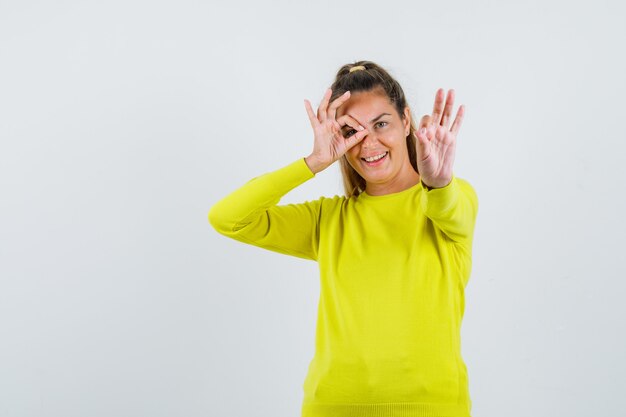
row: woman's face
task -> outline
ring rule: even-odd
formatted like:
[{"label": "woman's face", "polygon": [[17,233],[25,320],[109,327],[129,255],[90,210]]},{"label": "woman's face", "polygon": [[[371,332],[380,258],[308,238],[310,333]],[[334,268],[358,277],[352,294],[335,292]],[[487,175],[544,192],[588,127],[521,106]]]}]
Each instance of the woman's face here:
[{"label": "woman's face", "polygon": [[[395,192],[406,188],[408,183],[414,184],[419,177],[410,163],[406,141],[410,127],[410,112],[406,107],[403,120],[385,94],[378,91],[365,91],[352,94],[349,100],[337,109],[336,120],[346,114],[358,122],[369,131],[366,137],[353,147],[348,150],[345,155],[349,163],[365,180],[368,193],[374,188],[379,191]],[[344,126],[342,130],[344,137],[350,136],[357,132],[350,126]]]}]

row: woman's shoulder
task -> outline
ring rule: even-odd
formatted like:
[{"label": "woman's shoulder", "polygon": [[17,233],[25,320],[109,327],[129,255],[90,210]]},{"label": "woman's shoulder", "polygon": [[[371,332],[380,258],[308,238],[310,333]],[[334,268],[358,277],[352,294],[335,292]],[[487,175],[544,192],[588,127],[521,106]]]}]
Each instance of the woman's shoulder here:
[{"label": "woman's shoulder", "polygon": [[332,196],[321,196],[315,199],[308,199],[299,203],[290,203],[296,205],[301,205],[318,208],[322,209],[329,210],[336,207],[340,207],[345,204],[346,200],[345,196],[334,195]]},{"label": "woman's shoulder", "polygon": [[473,199],[478,200],[477,193],[475,187],[466,179],[458,177],[455,176],[456,180],[458,183],[460,187],[466,194],[470,195]]},{"label": "woman's shoulder", "polygon": [[316,206],[319,211],[324,214],[329,214],[338,211],[340,211],[351,201],[344,196],[338,195],[326,196],[321,196],[314,200],[307,200],[304,204]]},{"label": "woman's shoulder", "polygon": [[347,200],[345,196],[335,195],[331,196],[323,196],[319,199],[321,203],[324,207],[337,207],[341,206],[346,203]]}]

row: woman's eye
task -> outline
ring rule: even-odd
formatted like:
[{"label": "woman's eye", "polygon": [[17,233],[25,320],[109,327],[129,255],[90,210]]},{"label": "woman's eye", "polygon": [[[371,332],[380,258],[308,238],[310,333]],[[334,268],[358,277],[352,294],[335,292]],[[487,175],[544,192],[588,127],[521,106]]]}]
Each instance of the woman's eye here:
[{"label": "woman's eye", "polygon": [[[386,126],[387,122],[383,121],[379,122],[378,125],[379,125],[384,123]],[[383,127],[382,125],[381,127]]]},{"label": "woman's eye", "polygon": [[357,132],[353,129],[350,130],[346,131],[345,130],[344,137],[348,138],[347,137],[353,136],[351,135],[355,134],[352,132]]}]

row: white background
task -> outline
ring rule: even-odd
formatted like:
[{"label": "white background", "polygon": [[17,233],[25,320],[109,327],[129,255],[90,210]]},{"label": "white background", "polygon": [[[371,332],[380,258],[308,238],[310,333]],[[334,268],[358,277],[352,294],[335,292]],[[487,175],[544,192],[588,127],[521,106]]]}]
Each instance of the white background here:
[{"label": "white background", "polygon": [[[206,218],[210,206],[251,178],[289,164],[312,151],[313,137],[302,99],[317,105],[340,65],[365,58],[381,65],[401,82],[416,117],[431,111],[436,88],[454,88],[468,110],[458,140],[455,173],[475,186],[480,204],[474,243],[474,267],[466,292],[462,353],[468,368],[474,417],[623,416],[626,367],[624,325],[625,266],[624,120],[626,12],[622,1],[539,1],[513,2],[480,1],[402,2],[395,1],[233,2],[228,6],[205,1],[1,1],[0,9],[0,411],[2,417],[43,416],[299,416],[304,378],[313,353],[319,286],[317,264],[238,243],[215,233]],[[343,193],[337,164],[286,195],[282,202],[300,202]]]}]

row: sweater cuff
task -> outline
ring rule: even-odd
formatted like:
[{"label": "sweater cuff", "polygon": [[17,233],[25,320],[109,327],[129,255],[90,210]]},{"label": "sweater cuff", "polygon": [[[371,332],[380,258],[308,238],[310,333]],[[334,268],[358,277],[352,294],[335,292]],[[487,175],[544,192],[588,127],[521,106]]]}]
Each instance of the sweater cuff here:
[{"label": "sweater cuff", "polygon": [[306,158],[304,157],[299,159],[293,164],[303,166],[310,175],[307,179],[309,179],[315,176],[315,174],[310,168],[306,162]]},{"label": "sweater cuff", "polygon": [[299,158],[299,159],[283,167],[276,171],[262,175],[272,179],[272,188],[281,194],[284,194],[292,189],[314,177],[315,176],[308,166],[303,158]]},{"label": "sweater cuff", "polygon": [[440,213],[445,212],[452,208],[456,203],[458,199],[460,190],[455,176],[453,175],[449,184],[444,187],[439,188],[435,188],[428,190],[424,184],[420,181],[420,185],[422,189],[421,196],[421,204],[425,213]]}]

